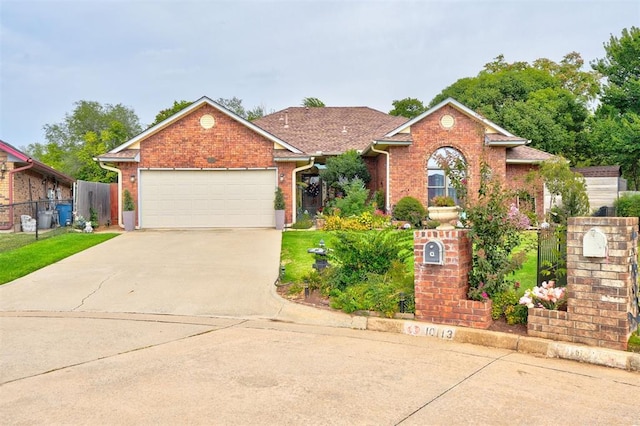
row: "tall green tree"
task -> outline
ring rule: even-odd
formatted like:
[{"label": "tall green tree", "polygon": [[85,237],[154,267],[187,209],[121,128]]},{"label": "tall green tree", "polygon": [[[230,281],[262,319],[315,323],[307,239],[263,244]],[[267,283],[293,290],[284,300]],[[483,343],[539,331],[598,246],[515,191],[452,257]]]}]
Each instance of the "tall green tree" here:
[{"label": "tall green tree", "polygon": [[402,116],[410,119],[415,117],[426,111],[427,109],[421,101],[415,98],[408,97],[400,100],[395,100],[392,102],[393,108],[389,113],[390,115],[397,116]]},{"label": "tall green tree", "polygon": [[326,168],[320,171],[320,176],[328,185],[339,189],[347,181],[351,181],[356,178],[360,179],[366,184],[370,181],[371,177],[364,161],[356,150],[350,150],[338,156],[326,158]]},{"label": "tall green tree", "polygon": [[476,77],[463,78],[446,88],[430,102],[430,107],[449,97],[452,97],[517,135],[530,140],[532,146],[554,154],[561,154],[569,159],[575,164],[581,164],[585,159],[583,153],[586,140],[583,134],[585,130],[585,122],[589,116],[587,105],[589,101],[593,100],[598,86],[598,74],[593,71],[581,71],[583,62],[579,54],[571,52],[559,64],[547,59],[538,59],[532,64],[525,62],[506,63],[502,54],[485,66]]},{"label": "tall green tree", "polygon": [[630,189],[640,190],[640,30],[637,26],[630,29],[624,29],[620,37],[611,36],[608,42],[604,43],[606,56],[593,62],[592,67],[606,78],[603,83],[601,101],[592,124],[592,133],[591,144],[598,149],[597,154],[604,162],[620,165],[624,176],[628,181]]},{"label": "tall green tree", "polygon": [[190,101],[182,100],[180,101],[174,101],[173,106],[162,110],[156,115],[154,122],[148,126],[151,127],[161,122],[184,109],[191,105],[193,103]]},{"label": "tall green tree", "polygon": [[257,106],[250,110],[246,110],[242,103],[242,100],[234,96],[234,97],[229,99],[225,98],[218,98],[216,102],[237,115],[250,121],[252,121],[262,117],[265,115],[266,109],[264,105]]},{"label": "tall green tree", "polygon": [[66,113],[62,122],[44,125],[46,144],[37,143],[27,146],[27,152],[42,162],[62,172],[78,179],[94,181],[111,182],[115,178],[113,173],[101,169],[93,159],[94,156],[112,149],[141,132],[142,129],[137,116],[133,110],[120,104],[114,105],[82,100],[75,103],[75,107],[72,113]]}]

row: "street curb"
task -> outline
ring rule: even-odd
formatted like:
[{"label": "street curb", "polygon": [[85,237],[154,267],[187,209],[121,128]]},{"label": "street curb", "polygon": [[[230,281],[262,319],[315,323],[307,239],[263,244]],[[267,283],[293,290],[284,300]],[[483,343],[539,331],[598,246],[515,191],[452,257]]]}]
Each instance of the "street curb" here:
[{"label": "street curb", "polygon": [[640,371],[640,354],[604,348],[593,347],[532,337],[492,331],[406,320],[390,319],[375,317],[366,317],[366,329],[372,331],[397,333],[411,335],[418,337],[432,338],[460,343],[467,343],[510,350],[518,352],[543,356],[549,358],[565,359],[637,372]]}]

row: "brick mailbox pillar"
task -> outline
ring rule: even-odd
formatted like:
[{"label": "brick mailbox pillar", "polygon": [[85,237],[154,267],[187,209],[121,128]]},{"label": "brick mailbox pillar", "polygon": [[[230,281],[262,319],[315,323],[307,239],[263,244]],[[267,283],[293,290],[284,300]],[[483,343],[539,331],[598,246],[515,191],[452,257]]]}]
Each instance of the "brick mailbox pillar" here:
[{"label": "brick mailbox pillar", "polygon": [[638,218],[584,217],[575,217],[568,220],[567,249],[567,312],[552,311],[536,308],[529,309],[528,334],[534,336],[608,348],[626,350],[629,337],[637,328],[639,316],[637,248],[638,244]]},{"label": "brick mailbox pillar", "polygon": [[468,284],[468,276],[472,263],[472,252],[471,243],[468,237],[468,230],[422,230],[414,232],[414,269],[415,277],[414,281],[415,289],[415,319],[435,323],[487,329],[491,324],[491,301],[485,302],[467,300]]}]

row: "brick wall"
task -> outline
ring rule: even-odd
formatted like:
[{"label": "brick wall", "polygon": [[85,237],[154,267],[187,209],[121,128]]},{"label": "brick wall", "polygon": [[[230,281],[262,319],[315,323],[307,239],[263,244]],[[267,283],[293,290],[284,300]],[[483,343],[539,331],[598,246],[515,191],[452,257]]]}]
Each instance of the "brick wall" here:
[{"label": "brick wall", "polygon": [[[123,181],[122,186],[130,191],[137,206],[138,192],[138,182],[130,183],[129,175],[137,175],[138,168],[264,168],[278,166],[277,175],[284,174],[283,180],[277,179],[283,191],[287,208],[286,219],[288,223],[293,219],[290,207],[291,197],[291,172],[295,167],[294,163],[275,163],[273,159],[274,146],[272,142],[209,105],[204,105],[178,121],[143,140],[140,144],[140,163],[119,163],[115,166],[122,170]],[[215,120],[214,128],[204,129],[200,124],[200,118],[205,114],[211,114]]]},{"label": "brick wall", "polygon": [[[528,334],[533,336],[603,347],[626,350],[629,337],[637,327],[638,309],[637,251],[638,239],[638,218],[583,217],[569,219],[567,241],[567,288],[568,300],[566,312],[551,311],[537,308],[529,308]],[[606,235],[607,248],[605,257],[583,257],[583,238],[593,227]]]},{"label": "brick wall", "polygon": [[514,190],[526,189],[535,199],[535,212],[539,219],[540,218],[544,217],[544,188],[542,183],[536,185],[528,184],[525,179],[530,172],[539,170],[539,165],[525,164],[509,164],[506,168],[506,178],[507,188]]},{"label": "brick wall", "polygon": [[[468,274],[471,268],[472,260],[471,243],[466,230],[423,230],[414,232],[414,258],[416,319],[435,323],[486,329],[492,324],[491,313],[492,301],[484,302],[467,300],[468,284]],[[434,240],[439,240],[445,248],[444,265],[424,264],[424,258],[425,243]]]},{"label": "brick wall", "polygon": [[[468,179],[470,194],[476,194],[479,188],[480,166],[480,160],[485,159],[493,171],[494,176],[505,179],[506,175],[506,149],[502,147],[486,147],[484,139],[484,126],[480,123],[450,106],[446,106],[437,112],[414,124],[411,128],[413,142],[411,146],[389,148],[391,169],[390,184],[392,191],[390,203],[393,207],[404,196],[411,196],[420,200],[426,207],[427,199],[427,180],[426,169],[428,160],[437,149],[447,146],[457,149],[464,157],[468,165],[469,173]],[[440,125],[440,118],[446,114],[453,116],[456,124],[448,130]]]}]

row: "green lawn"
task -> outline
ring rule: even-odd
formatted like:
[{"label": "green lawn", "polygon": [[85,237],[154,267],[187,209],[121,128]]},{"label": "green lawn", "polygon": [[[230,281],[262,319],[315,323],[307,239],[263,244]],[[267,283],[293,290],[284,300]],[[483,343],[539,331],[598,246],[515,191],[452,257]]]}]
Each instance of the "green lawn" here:
[{"label": "green lawn", "polygon": [[307,249],[318,247],[320,239],[324,240],[327,247],[331,247],[334,237],[332,232],[324,231],[288,231],[283,233],[281,256],[281,265],[285,265],[285,275],[282,281],[286,283],[301,283],[304,276],[313,270],[312,266],[315,260],[314,255],[307,253]]},{"label": "green lawn", "polygon": [[[285,266],[285,274],[283,282],[301,283],[303,276],[313,270],[314,256],[306,252],[308,248],[316,247],[322,238],[330,249],[334,237],[333,232],[323,231],[289,231],[283,233],[281,259],[281,264]],[[523,237],[523,241],[518,250],[525,249],[527,252],[527,257],[522,269],[516,272],[514,278],[521,283],[519,294],[523,294],[526,288],[531,288],[536,285],[537,253],[537,234],[534,232],[527,232]]]},{"label": "green lawn", "polygon": [[[0,284],[7,283],[60,260],[117,236],[119,233],[94,233],[88,234],[76,232],[66,232],[35,241],[33,235],[29,235],[31,242],[26,241],[22,234],[4,234],[0,240],[0,279]],[[16,248],[6,248],[6,247],[19,246]],[[11,237],[16,237],[12,241]]]},{"label": "green lawn", "polygon": [[46,232],[40,231],[38,235],[38,240],[36,240],[35,233],[0,233],[0,253],[15,249],[35,242],[39,240],[42,240],[70,232],[70,228],[65,228],[61,227],[55,229],[47,230]]}]

